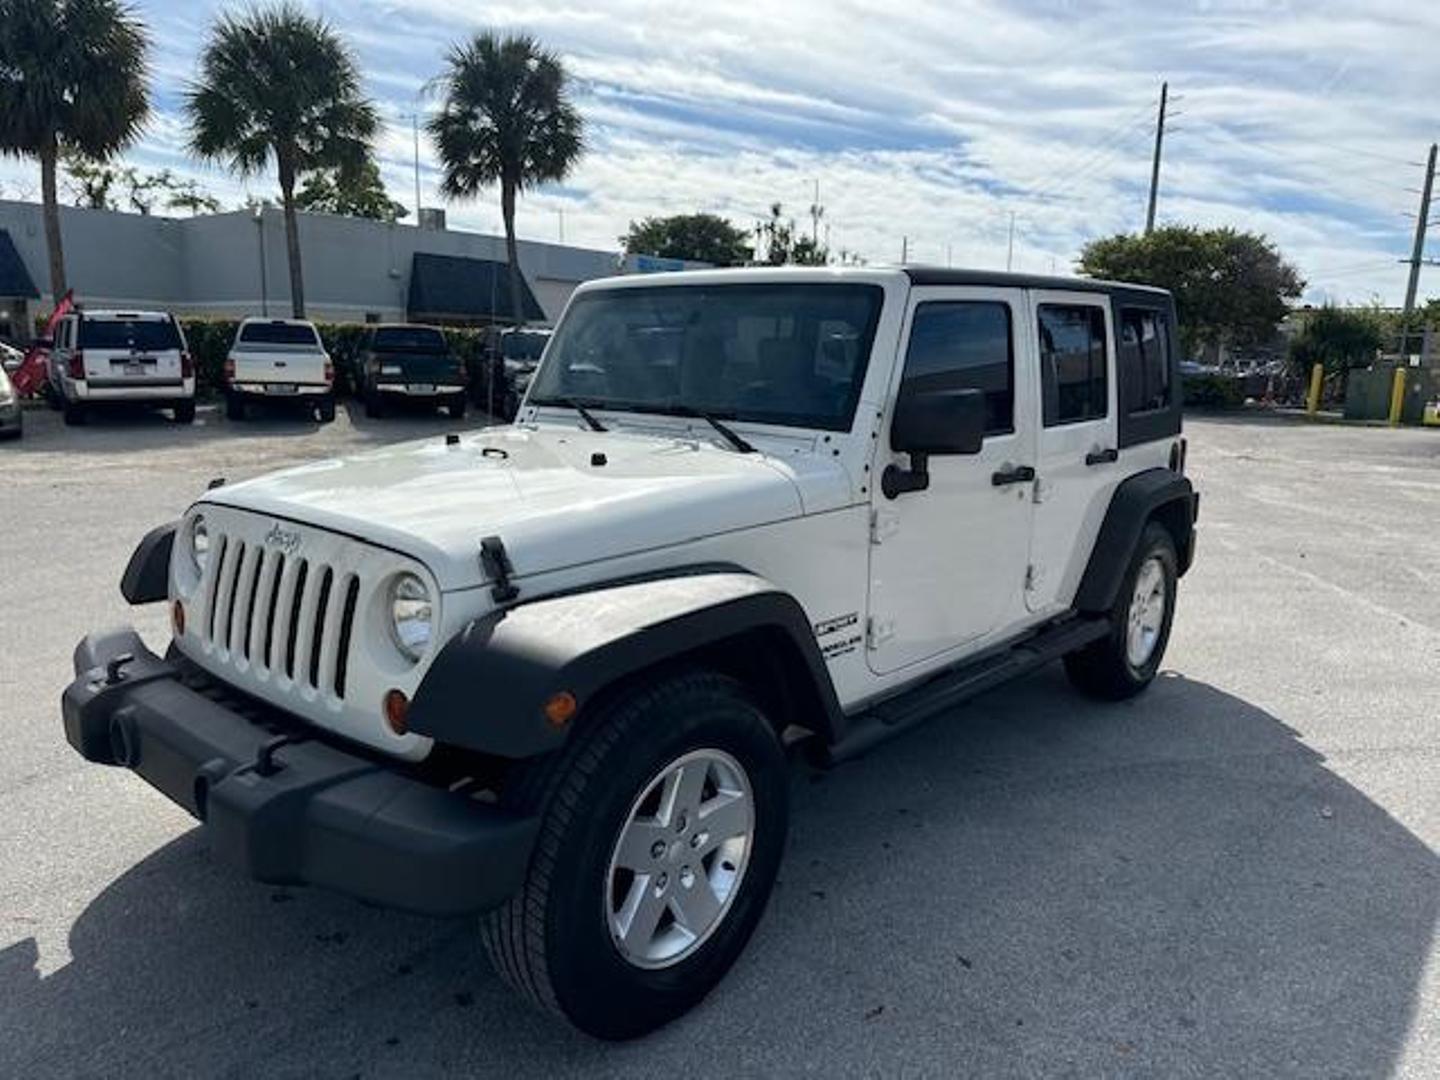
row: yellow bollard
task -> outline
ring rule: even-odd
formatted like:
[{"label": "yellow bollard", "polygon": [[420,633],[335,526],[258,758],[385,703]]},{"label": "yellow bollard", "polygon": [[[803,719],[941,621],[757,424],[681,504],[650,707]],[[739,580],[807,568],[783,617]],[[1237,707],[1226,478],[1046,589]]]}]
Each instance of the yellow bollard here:
[{"label": "yellow bollard", "polygon": [[1324,373],[1323,364],[1315,363],[1312,368],[1309,388],[1306,401],[1306,413],[1313,415],[1318,411],[1322,392]]},{"label": "yellow bollard", "polygon": [[1401,421],[1407,385],[1407,370],[1403,367],[1397,367],[1394,372],[1388,421],[1391,426],[1398,426]]}]

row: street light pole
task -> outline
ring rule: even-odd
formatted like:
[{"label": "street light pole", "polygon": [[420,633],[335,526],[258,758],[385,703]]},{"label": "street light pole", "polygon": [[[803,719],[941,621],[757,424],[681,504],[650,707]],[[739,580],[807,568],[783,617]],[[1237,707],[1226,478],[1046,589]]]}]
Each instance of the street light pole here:
[{"label": "street light pole", "polygon": [[263,206],[256,206],[254,213],[254,220],[257,227],[260,288],[261,292],[262,316],[268,317],[268,291],[264,226],[264,211]]}]

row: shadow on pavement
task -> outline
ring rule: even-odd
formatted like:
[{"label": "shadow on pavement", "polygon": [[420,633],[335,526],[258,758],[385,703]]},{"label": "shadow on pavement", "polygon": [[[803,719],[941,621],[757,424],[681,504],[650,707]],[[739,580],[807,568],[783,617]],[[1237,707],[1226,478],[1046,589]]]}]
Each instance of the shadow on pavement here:
[{"label": "shadow on pavement", "polygon": [[41,977],[33,938],[0,952],[0,1075],[136,1072],[331,1075],[738,1073],[1054,1073],[1383,1075],[1393,1070],[1410,1026],[1440,902],[1440,867],[1428,847],[1338,775],[1282,721],[1216,688],[1169,674],[1138,701],[1114,707],[1078,701],[1052,669],[829,775],[797,770],[793,838],[773,905],[747,955],[720,989],[693,1015],[642,1042],[612,1047],[584,1039],[514,1002],[485,966],[470,921],[430,922],[365,908],[336,897],[250,885],[211,863],[196,829],[124,873],[74,919],[69,963]]}]

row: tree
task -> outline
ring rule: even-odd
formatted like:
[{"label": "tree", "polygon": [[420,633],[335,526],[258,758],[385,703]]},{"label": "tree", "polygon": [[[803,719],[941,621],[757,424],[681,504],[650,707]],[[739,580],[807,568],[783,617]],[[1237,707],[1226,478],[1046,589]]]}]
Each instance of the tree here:
[{"label": "tree", "polygon": [[145,173],[132,166],[95,161],[74,150],[66,150],[61,157],[61,166],[71,181],[70,188],[76,206],[94,209],[119,210],[120,206],[111,192],[118,187],[123,189],[130,209],[147,216],[155,205],[163,199],[164,207],[171,209],[189,209],[193,215],[202,210],[213,213],[220,209],[220,203],[195,180],[179,178],[168,168],[156,173]]},{"label": "tree", "polygon": [[720,216],[706,213],[663,217],[649,217],[637,222],[632,221],[625,236],[619,238],[626,252],[632,254],[646,254],[664,258],[699,261],[722,267],[744,265],[752,260],[754,252],[747,233]]},{"label": "tree", "polygon": [[262,172],[273,161],[277,173],[285,222],[292,305],[295,318],[305,317],[305,303],[295,195],[296,180],[303,174],[324,168],[358,168],[368,155],[378,123],[374,106],[362,93],[359,67],[345,43],[324,19],[312,16],[287,1],[218,18],[201,56],[199,81],[186,93],[185,108],[190,124],[190,150],[201,159],[220,162],[242,177]]},{"label": "tree", "polygon": [[1301,315],[1304,323],[1291,341],[1289,354],[1291,365],[1301,377],[1305,376],[1316,362],[1322,364],[1327,374],[1339,375],[1343,384],[1352,368],[1366,366],[1373,362],[1386,337],[1382,314],[1377,311],[1345,309],[1327,305]]},{"label": "tree", "polygon": [[61,153],[74,150],[94,160],[107,160],[134,141],[149,111],[146,71],[147,42],[144,27],[129,7],[117,0],[0,0],[0,154],[39,159],[41,174],[42,211],[48,251],[51,292],[57,302],[65,294],[67,283],[58,208],[57,174]]},{"label": "tree", "polygon": [[786,265],[823,266],[829,264],[829,251],[812,238],[797,233],[794,219],[784,219],[782,205],[777,202],[771,205],[771,217],[759,227],[759,233],[764,240],[766,253],[763,261],[769,265],[776,266]]},{"label": "tree", "polygon": [[1080,272],[1091,277],[1160,286],[1174,293],[1186,353],[1192,355],[1201,347],[1228,345],[1248,346],[1267,340],[1288,311],[1287,301],[1300,297],[1305,282],[1266,237],[1227,228],[1209,230],[1171,225],[1146,235],[1120,235],[1091,242],[1083,249],[1079,262]]},{"label": "tree", "polygon": [[517,195],[533,185],[563,180],[584,152],[583,121],[569,99],[569,78],[559,58],[528,34],[506,35],[487,30],[448,50],[445,71],[430,85],[443,96],[441,111],[426,124],[444,168],[441,190],[449,198],[474,198],[486,186],[499,183],[510,277],[512,314],[517,325],[525,321],[514,221]]},{"label": "tree", "polygon": [[316,171],[307,175],[296,197],[296,204],[299,209],[378,220],[392,223],[408,214],[407,207],[389,197],[376,164],[372,159],[367,159],[356,169],[339,168]]}]

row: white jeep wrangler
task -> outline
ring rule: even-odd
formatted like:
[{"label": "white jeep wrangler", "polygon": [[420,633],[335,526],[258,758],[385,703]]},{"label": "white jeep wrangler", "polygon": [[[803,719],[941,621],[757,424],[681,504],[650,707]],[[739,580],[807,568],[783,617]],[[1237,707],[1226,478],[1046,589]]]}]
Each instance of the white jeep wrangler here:
[{"label": "white jeep wrangler", "polygon": [[203,821],[216,854],[264,882],[317,884],[380,904],[439,914],[483,912],[483,942],[502,975],[525,996],[599,1037],[635,1037],[687,1010],[721,979],[758,923],[776,875],[787,830],[788,745],[830,762],[848,758],[1001,682],[1058,658],[1084,692],[1115,700],[1141,691],[1155,675],[1169,635],[1178,579],[1191,564],[1197,498],[1185,476],[1173,303],[1164,291],[1094,282],[907,267],[903,269],[713,271],[594,282],[576,290],[512,426],[389,447],[209,490],[179,521],[150,532],[130,559],[121,588],[131,603],[169,601],[175,639],[162,659],[129,630],[88,636],[62,706],[67,739],[88,760],[129,767]]}]

